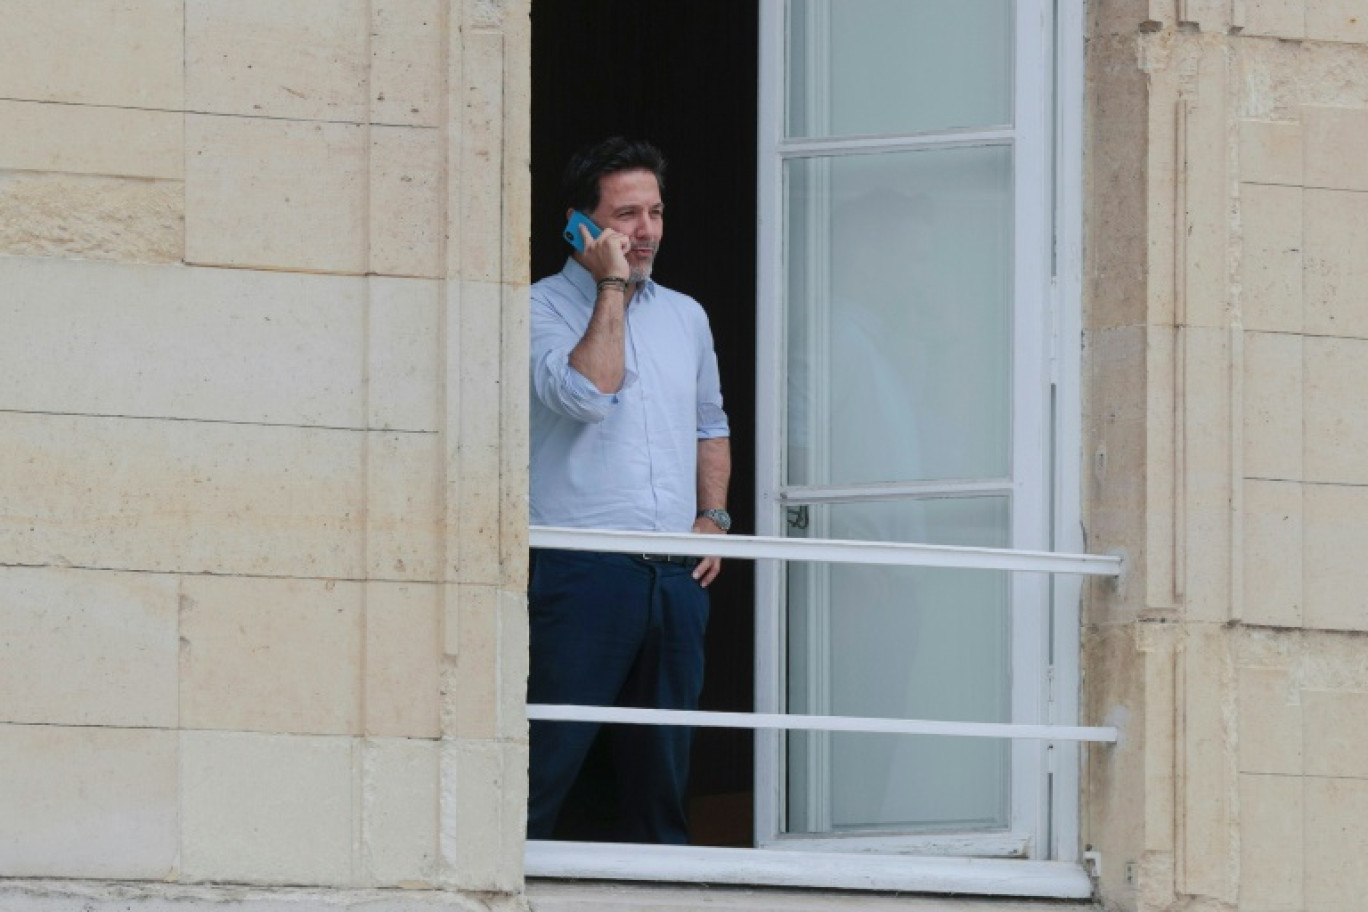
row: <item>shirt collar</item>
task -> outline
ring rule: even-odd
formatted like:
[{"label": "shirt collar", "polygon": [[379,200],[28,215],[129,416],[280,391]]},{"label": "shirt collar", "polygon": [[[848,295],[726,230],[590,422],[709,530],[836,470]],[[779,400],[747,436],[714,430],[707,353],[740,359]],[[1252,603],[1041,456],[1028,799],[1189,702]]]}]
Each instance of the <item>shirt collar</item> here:
[{"label": "shirt collar", "polygon": [[[597,296],[597,288],[591,273],[572,256],[567,258],[562,274],[576,289],[580,291],[592,306]],[[638,288],[632,299],[633,304],[639,300],[650,300],[654,295],[656,284],[653,279],[647,278]]]}]

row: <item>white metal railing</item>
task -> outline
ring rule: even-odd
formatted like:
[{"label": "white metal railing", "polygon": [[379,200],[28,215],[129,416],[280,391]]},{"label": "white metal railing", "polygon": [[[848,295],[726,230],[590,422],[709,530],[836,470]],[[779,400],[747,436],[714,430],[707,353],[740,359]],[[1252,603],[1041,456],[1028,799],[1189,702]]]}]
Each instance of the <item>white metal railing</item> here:
[{"label": "white metal railing", "polygon": [[[1083,899],[1092,895],[1092,882],[1076,862],[1004,858],[925,857],[805,850],[571,843],[529,840],[524,866],[528,876],[725,884],[830,887],[846,889],[931,892]],[[625,553],[669,553],[692,556],[980,569],[1118,577],[1124,570],[1121,557],[861,541],[600,531],[533,526],[530,531],[531,547]],[[712,712],[537,704],[528,704],[527,715],[533,720],[682,725],[697,727],[863,732],[1112,743],[1119,737],[1115,727],[958,722],[755,713]]]},{"label": "white metal railing", "polygon": [[[668,553],[676,555],[970,569],[981,569],[1119,577],[1124,566],[1117,555],[1088,555],[886,542],[746,536],[704,536],[688,533],[626,532],[532,526],[529,545],[538,548],[624,553]],[[689,711],[569,705],[528,704],[527,715],[530,720],[679,725],[702,727],[860,732],[1115,743],[1119,736],[1114,727],[910,720],[783,714]]]}]

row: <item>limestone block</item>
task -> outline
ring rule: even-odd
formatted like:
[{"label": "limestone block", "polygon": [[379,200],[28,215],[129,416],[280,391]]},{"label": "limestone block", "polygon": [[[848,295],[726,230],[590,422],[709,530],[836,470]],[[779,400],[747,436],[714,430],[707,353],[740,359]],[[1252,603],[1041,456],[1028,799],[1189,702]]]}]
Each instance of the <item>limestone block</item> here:
[{"label": "limestone block", "polygon": [[175,876],[177,864],[177,742],[175,733],[157,730],[92,727],[71,728],[52,725],[0,725],[0,836],[0,870],[8,877],[53,877],[164,880]]},{"label": "limestone block", "polygon": [[1297,187],[1244,184],[1241,188],[1240,208],[1242,229],[1240,271],[1243,324],[1246,329],[1295,333],[1301,331],[1303,322],[1303,261],[1302,190]]},{"label": "limestone block", "polygon": [[441,574],[442,515],[439,479],[441,440],[436,433],[371,432],[367,435],[366,484],[366,549],[370,578],[396,580],[437,580]]},{"label": "limestone block", "polygon": [[187,731],[180,733],[181,767],[181,872],[183,881],[271,884],[345,885],[352,879],[353,740],[349,738],[289,736],[245,733]]},{"label": "limestone block", "polygon": [[426,888],[436,884],[439,875],[440,763],[439,743],[434,740],[368,739],[362,746],[362,833],[364,881],[384,887]]},{"label": "limestone block", "polygon": [[447,305],[447,364],[455,368],[447,377],[447,428],[460,430],[448,437],[446,459],[447,497],[447,529],[454,530],[460,549],[448,554],[449,572],[461,582],[495,585],[500,581],[500,512],[502,504],[501,479],[503,456],[500,449],[503,414],[499,385],[502,372],[499,347],[489,342],[500,337],[502,301],[501,285],[462,281],[449,283]]},{"label": "limestone block", "polygon": [[1303,901],[1304,858],[1303,833],[1305,806],[1303,781],[1299,778],[1259,775],[1242,775],[1240,779],[1240,864],[1239,909],[1243,912],[1288,912],[1305,908]]},{"label": "limestone block", "polygon": [[1311,629],[1368,631],[1368,566],[1362,558],[1368,548],[1368,532],[1362,518],[1368,514],[1368,488],[1336,485],[1308,485],[1304,493],[1305,517],[1303,566],[1304,570],[1305,626]]},{"label": "limestone block", "polygon": [[[530,171],[531,141],[531,69],[523,65],[505,68],[503,84],[503,220],[504,230],[502,276],[504,282],[525,285],[530,282],[531,245],[525,240],[531,236],[531,175]],[[505,56],[511,61],[531,59],[531,18],[520,10],[520,4],[508,6],[503,31]]]},{"label": "limestone block", "polygon": [[1306,825],[1304,829],[1304,892],[1305,908],[1325,912],[1352,912],[1363,906],[1364,859],[1368,857],[1368,780],[1307,778],[1305,782]]},{"label": "limestone block", "polygon": [[174,728],[177,724],[177,582],[172,576],[8,567],[0,568],[0,722]]},{"label": "limestone block", "polygon": [[1188,617],[1224,622],[1229,612],[1230,591],[1231,527],[1229,506],[1232,495],[1231,460],[1232,438],[1232,406],[1229,394],[1231,361],[1228,330],[1188,327],[1178,330],[1186,393],[1182,409],[1183,435],[1182,476],[1184,515],[1179,521],[1185,523],[1183,543],[1185,608]]},{"label": "limestone block", "polygon": [[[4,9],[5,28],[0,33],[0,98],[178,111],[184,108],[183,52],[184,0],[83,0],[78,15],[70,5],[42,0],[5,0]],[[53,51],[60,48],[60,66]]]},{"label": "limestone block", "polygon": [[1242,772],[1299,778],[1303,772],[1303,710],[1300,691],[1294,669],[1244,666],[1238,669],[1238,722],[1239,768]]},{"label": "limestone block", "polygon": [[184,252],[184,188],[181,182],[29,173],[0,173],[0,254],[12,256],[54,256],[156,263],[179,262]]},{"label": "limestone block", "polygon": [[440,127],[442,121],[444,86],[442,66],[444,60],[443,7],[441,0],[377,0],[371,4],[371,35],[370,110],[372,123],[379,124]]},{"label": "limestone block", "polygon": [[[355,428],[365,425],[362,378],[366,284],[361,279],[265,272],[10,258],[0,260],[0,281],[8,291],[0,303],[0,322],[13,331],[0,335],[0,388],[6,391],[5,407],[25,410]],[[407,356],[407,349],[381,333],[375,360]],[[388,391],[376,411],[387,411]],[[381,389],[392,389],[382,374]]]},{"label": "limestone block", "polygon": [[[496,282],[502,278],[501,256],[508,227],[503,221],[503,117],[504,45],[500,33],[474,30],[462,34],[459,59],[453,61],[452,85],[461,87],[453,96],[453,105],[459,97],[460,125],[458,137],[451,146],[448,216],[451,241],[448,246],[447,274],[473,281]],[[525,245],[526,235],[515,241]]]},{"label": "limestone block", "polygon": [[440,277],[442,268],[441,254],[444,234],[442,200],[444,158],[441,131],[427,128],[376,126],[371,129],[370,226],[370,271],[384,275]]},{"label": "limestone block", "polygon": [[1232,841],[1229,822],[1234,812],[1237,786],[1231,754],[1236,750],[1231,712],[1237,697],[1231,686],[1231,657],[1225,628],[1221,625],[1189,624],[1183,651],[1183,729],[1178,735],[1183,753],[1180,786],[1183,790],[1182,892],[1215,897],[1233,904],[1238,884],[1238,871],[1231,866]]},{"label": "limestone block", "polygon": [[1264,36],[1293,39],[1305,37],[1305,0],[1243,0],[1244,6],[1243,27],[1243,35],[1252,36]]},{"label": "limestone block", "polygon": [[1311,776],[1320,776],[1368,779],[1368,729],[1362,723],[1368,711],[1368,691],[1328,691],[1307,689],[1302,692],[1306,764],[1306,773]]},{"label": "limestone block", "polygon": [[16,481],[0,489],[0,541],[6,562],[175,572],[355,578],[362,576],[361,433],[252,425],[0,413],[0,476]]},{"label": "limestone block", "polygon": [[[1220,328],[1228,323],[1231,245],[1229,169],[1230,126],[1227,111],[1229,72],[1228,50],[1224,43],[1201,41],[1196,48],[1184,48],[1181,54],[1195,57],[1196,84],[1190,98],[1180,97],[1177,103],[1182,110],[1179,120],[1185,157],[1173,181],[1181,183],[1185,213],[1177,217],[1185,236],[1174,239],[1184,258],[1181,272],[1182,286],[1174,291],[1181,299],[1181,319],[1189,325]],[[1203,30],[1212,31],[1211,23],[1221,20],[1228,6],[1226,0],[1218,2],[1219,14],[1209,6],[1199,10],[1193,0],[1185,0],[1189,16],[1198,16]],[[1158,181],[1152,187],[1151,205],[1158,203]],[[1155,102],[1151,116],[1159,113],[1165,105]],[[1151,268],[1159,251],[1151,248]],[[1194,64],[1178,63],[1179,71]],[[1162,141],[1152,134],[1151,143]]]},{"label": "limestone block", "polygon": [[[1145,326],[1088,332],[1085,342],[1089,397],[1085,419],[1087,430],[1088,536],[1090,548],[1105,552],[1120,550],[1127,554],[1128,574],[1151,585],[1171,586],[1171,563],[1158,583],[1151,561],[1171,559],[1171,555],[1151,554],[1148,540],[1146,500],[1150,481],[1170,479],[1156,471],[1147,471],[1147,422],[1144,393],[1148,377]],[[1139,586],[1124,590],[1126,610],[1132,614],[1145,604],[1156,604]],[[1120,620],[1113,610],[1109,619]]]},{"label": "limestone block", "polygon": [[1368,43],[1368,15],[1365,11],[1360,0],[1308,0],[1306,7],[1306,34],[1308,38],[1327,41],[1361,44]]},{"label": "limestone block", "polygon": [[[1148,720],[1141,710],[1148,681],[1144,673],[1144,657],[1136,648],[1136,638],[1132,626],[1110,625],[1084,629],[1082,640],[1083,673],[1089,685],[1084,692],[1084,718],[1116,725],[1121,729],[1121,740],[1113,745],[1091,745],[1087,749],[1083,831],[1087,840],[1125,858],[1140,858],[1145,846],[1147,813],[1135,798],[1144,792],[1146,728]],[[1129,889],[1122,872],[1104,864],[1102,889],[1110,897]]]},{"label": "limestone block", "polygon": [[0,101],[0,169],[150,178],[179,179],[183,176],[183,116],[176,112],[33,102]]},{"label": "limestone block", "polygon": [[375,277],[369,281],[370,300],[368,334],[368,381],[369,427],[379,429],[399,429],[411,431],[436,431],[439,427],[438,393],[441,387],[439,368],[442,285],[437,281]]},{"label": "limestone block", "polygon": [[525,592],[527,577],[529,497],[528,467],[530,463],[528,412],[530,377],[525,365],[529,364],[529,298],[527,286],[503,286],[500,381],[501,411],[501,501],[500,558],[502,569],[501,584]]},{"label": "limestone block", "polygon": [[[1089,211],[1086,221],[1089,237],[1084,245],[1086,292],[1086,326],[1100,329],[1144,322],[1148,281],[1146,226],[1148,222],[1146,192],[1149,91],[1147,76],[1137,65],[1134,30],[1139,20],[1129,23],[1130,33],[1119,37],[1093,37],[1087,44],[1087,84],[1092,143],[1088,157]],[[1116,9],[1116,4],[1105,4],[1103,9]]]},{"label": "limestone block", "polygon": [[1368,465],[1363,458],[1368,442],[1368,414],[1358,404],[1364,390],[1368,388],[1368,339],[1343,339],[1307,336],[1304,343],[1305,401],[1303,406],[1304,422],[1304,467],[1306,481],[1359,484],[1368,483]]},{"label": "limestone block", "polygon": [[444,883],[448,888],[490,891],[515,891],[521,888],[527,805],[527,753],[524,745],[496,742],[443,739],[442,744],[442,790],[441,845]]},{"label": "limestone block", "polygon": [[440,734],[441,623],[441,585],[370,582],[365,584],[365,734],[415,738],[434,738]]},{"label": "limestone block", "polygon": [[275,0],[185,0],[186,101],[190,111],[305,120],[365,122],[367,114],[367,33],[370,25],[364,0],[317,0],[307,3],[280,3]]},{"label": "limestone block", "polygon": [[451,658],[444,673],[444,689],[443,724],[444,734],[467,739],[491,739],[499,730],[499,695],[500,663],[504,656],[500,635],[501,615],[497,590],[492,585],[458,584],[447,587],[445,628],[455,632],[455,644],[448,639],[446,648]]},{"label": "limestone block", "polygon": [[1304,316],[1306,332],[1322,335],[1368,337],[1368,193],[1307,189],[1304,198]]},{"label": "limestone block", "polygon": [[499,690],[498,723],[498,735],[502,738],[511,738],[525,742],[528,734],[526,715],[529,650],[526,587],[525,582],[513,590],[500,590],[497,595],[500,627],[499,662],[496,670]]},{"label": "limestone block", "polygon": [[181,670],[180,700],[182,725],[188,728],[306,734],[359,734],[362,584],[312,580],[191,576],[184,578],[180,608]]},{"label": "limestone block", "polygon": [[[1362,138],[1368,131],[1368,107],[1349,108],[1308,106],[1301,110],[1305,150],[1305,183],[1309,188],[1368,191],[1368,157],[1363,155]],[[1368,10],[1360,10],[1361,15],[1368,23]],[[1364,38],[1368,41],[1368,26],[1364,26]]]},{"label": "limestone block", "polygon": [[[1240,120],[1239,125],[1239,165],[1241,181],[1251,184],[1266,184],[1298,187],[1303,185],[1303,130],[1300,122],[1253,120]],[[1248,188],[1241,188],[1242,196],[1248,193]]]},{"label": "limestone block", "polygon": [[188,161],[186,172],[186,259],[197,264],[276,268],[318,272],[363,273],[366,269],[366,148],[364,127],[350,124],[188,115],[186,124]]},{"label": "limestone block", "polygon": [[1303,476],[1303,391],[1304,387],[1303,340],[1300,335],[1247,332],[1244,337],[1243,399],[1244,471],[1247,477],[1296,480]]},{"label": "limestone block", "polygon": [[1267,481],[1248,479],[1244,482],[1243,540],[1243,620],[1249,623],[1285,627],[1299,627],[1303,619],[1303,485],[1298,482]]}]

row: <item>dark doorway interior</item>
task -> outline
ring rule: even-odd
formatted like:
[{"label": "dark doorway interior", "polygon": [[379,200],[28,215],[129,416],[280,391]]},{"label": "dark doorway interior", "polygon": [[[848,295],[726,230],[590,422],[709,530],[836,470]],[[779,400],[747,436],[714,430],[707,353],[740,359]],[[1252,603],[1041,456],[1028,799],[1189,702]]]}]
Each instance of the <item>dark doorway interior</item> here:
[{"label": "dark doorway interior", "polygon": [[[668,158],[665,235],[654,278],[699,300],[709,313],[718,352],[726,406],[732,426],[733,471],[730,504],[738,533],[754,531],[754,483],[756,155],[758,4],[741,0],[534,0],[532,7],[532,278],[560,270],[568,251],[559,233],[565,218],[559,198],[560,172],[567,157],[579,146],[618,133],[656,142]],[[694,843],[717,845],[752,844],[752,735],[746,731],[698,730],[694,753],[690,809]],[[754,604],[752,563],[730,560],[712,590],[703,709],[749,711],[753,707]],[[564,813],[559,837],[586,840],[601,838],[604,817],[614,800],[602,755],[594,756],[579,793]]]}]

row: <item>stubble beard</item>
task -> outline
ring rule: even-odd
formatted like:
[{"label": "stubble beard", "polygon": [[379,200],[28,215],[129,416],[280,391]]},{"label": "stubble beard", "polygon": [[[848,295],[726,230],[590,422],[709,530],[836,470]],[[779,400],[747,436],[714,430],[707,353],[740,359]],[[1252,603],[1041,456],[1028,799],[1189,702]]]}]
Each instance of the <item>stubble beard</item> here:
[{"label": "stubble beard", "polygon": [[650,257],[642,264],[638,266],[630,266],[629,281],[634,284],[639,284],[643,283],[650,278],[653,270],[655,256],[658,250],[658,243],[649,245]]}]

